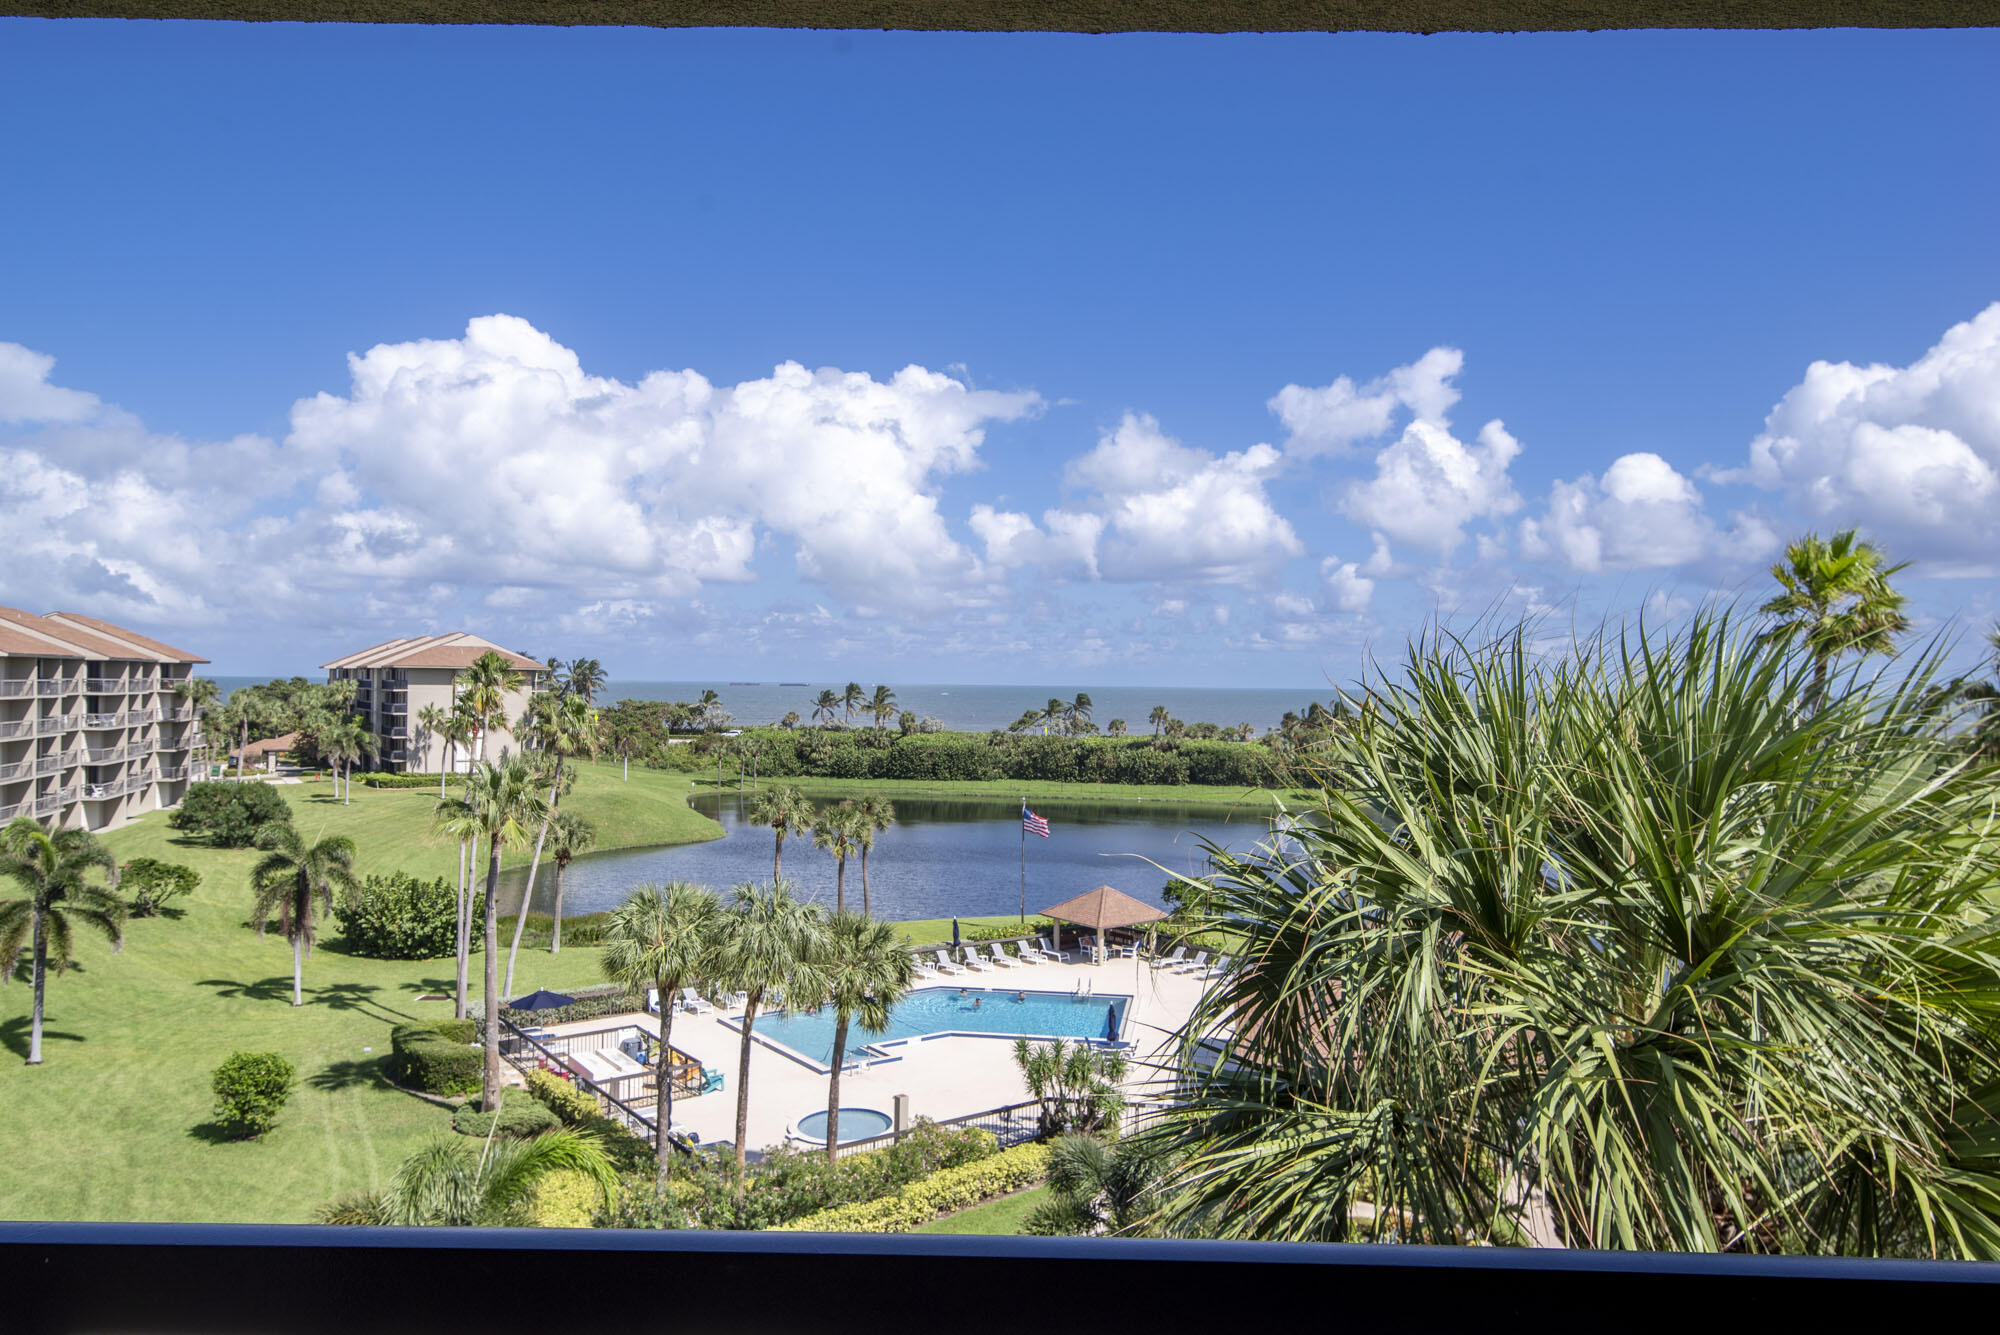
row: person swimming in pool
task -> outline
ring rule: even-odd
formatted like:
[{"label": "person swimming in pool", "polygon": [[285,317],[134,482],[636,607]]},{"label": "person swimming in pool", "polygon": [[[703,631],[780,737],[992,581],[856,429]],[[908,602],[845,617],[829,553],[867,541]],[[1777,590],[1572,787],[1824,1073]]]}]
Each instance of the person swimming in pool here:
[{"label": "person swimming in pool", "polygon": [[969,989],[961,986],[960,993],[961,998],[965,997],[969,994]]},{"label": "person swimming in pool", "polygon": [[1017,992],[1015,1000],[1019,1003],[1025,1003],[1025,990]]},{"label": "person swimming in pool", "polygon": [[973,998],[973,1009],[979,1009],[982,1004],[982,998]]}]

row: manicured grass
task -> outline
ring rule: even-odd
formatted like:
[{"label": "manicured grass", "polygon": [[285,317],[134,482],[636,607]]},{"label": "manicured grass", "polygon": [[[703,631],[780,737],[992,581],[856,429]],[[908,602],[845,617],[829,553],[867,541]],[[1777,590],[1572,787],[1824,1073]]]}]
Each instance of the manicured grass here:
[{"label": "manicured grass", "polygon": [[[952,918],[901,921],[891,924],[902,933],[906,944],[921,945],[950,942],[952,938]],[[970,939],[966,935],[975,925],[997,925],[1016,926],[1020,920],[1017,914],[992,917],[961,917],[957,920],[960,924],[962,939]],[[1040,920],[1032,913],[1028,919],[1029,927],[1025,933],[1035,931],[1034,924]],[[1066,934],[1072,929],[1065,927]]]},{"label": "manicured grass", "polygon": [[[447,1110],[391,1088],[380,1075],[392,1023],[451,1015],[451,1002],[418,1002],[420,993],[452,991],[452,961],[388,962],[342,953],[330,921],[304,969],[306,1006],[291,1007],[291,948],[275,933],[261,939],[247,922],[247,874],[256,850],[219,850],[183,840],[158,812],[102,838],[120,862],[142,854],[194,866],[204,882],[176,906],[180,916],[133,920],[115,957],[100,937],[78,934],[76,968],[47,982],[43,1067],[25,1067],[31,999],[24,969],[0,994],[0,1101],[20,1148],[0,1161],[0,1218],[307,1222],[317,1204],[349,1191],[377,1189],[401,1159],[450,1126]],[[332,803],[329,785],[281,786],[307,834],[346,833],[358,840],[360,870],[455,876],[455,849],[427,832],[436,790],[356,790],[351,808]],[[718,835],[719,827],[685,807],[686,776],[635,771],[628,786],[613,766],[587,766],[568,802],[600,825],[610,845],[685,841]],[[299,1085],[273,1131],[257,1142],[218,1143],[212,1125],[211,1072],[233,1050],[279,1051],[299,1070]],[[573,988],[601,981],[596,949],[568,946],[560,956],[523,948],[515,991]],[[478,996],[481,961],[474,956],[473,993]]]},{"label": "manicured grass", "polygon": [[1018,1235],[1027,1216],[1048,1198],[1049,1190],[1046,1186],[1038,1186],[974,1206],[916,1227],[912,1232],[923,1233],[1002,1235]]},{"label": "manicured grass", "polygon": [[[1134,785],[1007,780],[950,782],[917,780],[794,777],[777,779],[761,778],[754,785],[746,780],[742,791],[749,792],[776,784],[791,784],[814,796],[854,796],[877,793],[893,797],[967,797],[1113,803],[1154,802],[1172,805],[1226,808],[1272,805],[1282,794],[1269,789],[1194,785]],[[714,776],[690,775],[695,793],[717,792]],[[719,790],[726,793],[738,790],[733,772],[723,780]]]}]

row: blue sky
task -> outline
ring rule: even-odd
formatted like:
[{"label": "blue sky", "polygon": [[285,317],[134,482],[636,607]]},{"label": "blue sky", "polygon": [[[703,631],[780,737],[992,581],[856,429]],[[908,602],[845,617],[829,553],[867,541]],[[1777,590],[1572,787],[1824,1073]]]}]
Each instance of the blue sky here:
[{"label": "blue sky", "polygon": [[294,671],[389,635],[468,628],[536,653],[595,654],[621,676],[1309,686],[1395,648],[1429,616],[1670,614],[1713,594],[1757,593],[1784,538],[1859,523],[1900,560],[1922,624],[1983,629],[2000,609],[2000,183],[1990,95],[2000,32],[1164,37],[259,26],[0,20],[0,453],[0,525],[19,557],[0,566],[0,603],[96,612],[208,653],[222,672]]}]

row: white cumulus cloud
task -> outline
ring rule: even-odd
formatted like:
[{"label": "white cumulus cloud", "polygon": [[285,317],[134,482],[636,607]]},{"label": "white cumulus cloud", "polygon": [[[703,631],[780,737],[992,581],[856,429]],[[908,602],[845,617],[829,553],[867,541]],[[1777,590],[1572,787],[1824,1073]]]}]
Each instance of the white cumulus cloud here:
[{"label": "white cumulus cloud", "polygon": [[1464,541],[1466,527],[1477,520],[1498,518],[1514,511],[1522,503],[1509,478],[1508,467],[1522,448],[1497,419],[1486,423],[1472,444],[1460,440],[1443,424],[1419,418],[1406,427],[1399,439],[1377,454],[1375,477],[1348,485],[1340,508],[1350,518],[1396,541],[1421,548],[1444,560]]},{"label": "white cumulus cloud", "polygon": [[1446,414],[1461,396],[1451,382],[1463,368],[1463,353],[1455,348],[1435,347],[1414,362],[1360,386],[1344,375],[1323,387],[1286,386],[1267,403],[1288,430],[1287,453],[1296,458],[1345,453],[1359,442],[1379,437],[1389,430],[1399,407],[1408,409],[1417,421],[1448,425]]},{"label": "white cumulus cloud", "polygon": [[1589,474],[1553,484],[1545,514],[1521,523],[1522,550],[1530,557],[1555,557],[1574,570],[1587,573],[1734,562],[1763,556],[1777,544],[1774,534],[1762,520],[1740,513],[1726,531],[1709,518],[1696,485],[1656,453],[1642,452],[1618,457],[1599,478]]}]

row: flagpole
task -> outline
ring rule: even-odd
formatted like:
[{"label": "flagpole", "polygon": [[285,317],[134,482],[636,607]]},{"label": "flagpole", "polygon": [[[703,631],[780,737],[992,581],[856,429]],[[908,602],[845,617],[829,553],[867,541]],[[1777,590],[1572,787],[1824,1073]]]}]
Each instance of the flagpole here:
[{"label": "flagpole", "polygon": [[1025,796],[1022,796],[1022,804],[1020,874],[1021,885],[1020,894],[1020,921],[1025,926],[1025,856],[1026,816],[1027,810]]}]

